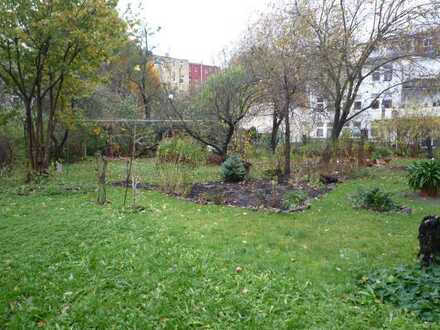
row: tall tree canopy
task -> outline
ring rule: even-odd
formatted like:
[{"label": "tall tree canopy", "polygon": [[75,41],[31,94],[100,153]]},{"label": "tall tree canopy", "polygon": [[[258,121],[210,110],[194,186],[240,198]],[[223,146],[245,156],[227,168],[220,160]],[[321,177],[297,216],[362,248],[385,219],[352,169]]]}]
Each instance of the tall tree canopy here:
[{"label": "tall tree canopy", "polygon": [[60,106],[60,100],[66,90],[75,90],[75,88],[67,88],[80,84],[84,81],[96,78],[99,67],[112,55],[114,48],[124,35],[125,25],[119,17],[115,7],[118,1],[102,0],[53,0],[49,1],[31,0],[1,0],[0,5],[1,18],[0,23],[0,77],[8,87],[20,97],[24,106],[26,143],[31,172],[43,173],[47,171],[51,153],[51,138],[55,125],[56,113]]}]

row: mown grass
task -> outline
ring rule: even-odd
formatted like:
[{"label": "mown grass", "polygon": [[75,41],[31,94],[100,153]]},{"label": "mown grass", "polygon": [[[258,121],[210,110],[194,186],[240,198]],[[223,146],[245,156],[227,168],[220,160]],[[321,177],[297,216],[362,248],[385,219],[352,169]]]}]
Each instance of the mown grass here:
[{"label": "mown grass", "polygon": [[[146,208],[142,214],[122,209],[123,189],[109,188],[110,204],[99,208],[94,202],[94,170],[92,160],[67,167],[66,174],[55,176],[45,183],[24,189],[18,176],[0,180],[0,328],[20,329],[35,328],[135,328],[294,329],[363,329],[386,328],[399,329],[440,328],[439,324],[424,324],[414,316],[372,299],[358,299],[358,278],[377,269],[415,262],[417,250],[417,228],[423,215],[440,212],[439,201],[421,199],[408,193],[404,172],[372,169],[369,176],[341,184],[327,196],[314,202],[311,209],[305,212],[287,215],[217,206],[201,206],[153,192],[142,192],[138,203]],[[353,209],[349,197],[361,187],[375,187],[376,185],[394,193],[398,202],[414,208],[412,216],[393,213],[385,214]],[[194,180],[210,181],[218,176],[218,169],[214,167],[200,169]],[[145,176],[154,180],[154,167],[147,162],[136,167]],[[111,179],[123,176],[123,164],[111,166]]]}]

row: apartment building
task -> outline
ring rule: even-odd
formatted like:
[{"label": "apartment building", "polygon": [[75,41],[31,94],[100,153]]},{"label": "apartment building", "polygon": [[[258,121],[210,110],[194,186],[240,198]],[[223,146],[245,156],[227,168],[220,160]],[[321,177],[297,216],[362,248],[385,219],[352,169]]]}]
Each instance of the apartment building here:
[{"label": "apartment building", "polygon": [[207,81],[210,76],[218,72],[219,68],[215,66],[206,65],[197,63],[190,63],[189,66],[189,73],[190,89],[194,91],[198,89],[203,83]]},{"label": "apartment building", "polygon": [[155,65],[160,75],[161,82],[169,85],[172,90],[183,93],[190,92],[196,90],[213,74],[219,71],[219,68],[215,66],[206,65],[198,63],[191,63],[187,60],[174,58],[169,56],[155,56]]},{"label": "apartment building", "polygon": [[161,82],[168,85],[171,90],[178,92],[185,92],[189,91],[189,61],[184,59],[180,59],[174,58],[167,56],[155,56],[155,65],[159,73]]}]

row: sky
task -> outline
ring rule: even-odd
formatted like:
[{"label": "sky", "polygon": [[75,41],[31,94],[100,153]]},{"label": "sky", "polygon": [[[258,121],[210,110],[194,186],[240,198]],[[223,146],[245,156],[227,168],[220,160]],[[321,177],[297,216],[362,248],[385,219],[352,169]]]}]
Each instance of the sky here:
[{"label": "sky", "polygon": [[148,24],[154,27],[161,27],[160,31],[153,38],[154,52],[160,55],[166,55],[206,64],[221,64],[221,54],[223,49],[231,49],[245,31],[250,23],[257,17],[259,12],[263,11],[268,7],[269,0],[135,0],[120,0],[119,7],[121,13],[130,2],[132,8],[137,9],[140,2],[143,8],[139,14]]}]

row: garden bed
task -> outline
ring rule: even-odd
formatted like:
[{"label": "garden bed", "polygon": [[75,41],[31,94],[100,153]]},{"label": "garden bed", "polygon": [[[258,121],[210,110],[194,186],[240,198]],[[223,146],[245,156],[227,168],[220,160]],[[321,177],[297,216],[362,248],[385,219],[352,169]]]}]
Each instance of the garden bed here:
[{"label": "garden bed", "polygon": [[[258,181],[250,181],[239,183],[231,183],[215,182],[203,184],[195,184],[192,188],[191,192],[187,198],[195,202],[205,204],[215,204],[235,206],[256,209],[269,209],[287,212],[300,211],[310,207],[310,201],[323,195],[328,192],[335,186],[334,184],[324,185],[320,187],[313,187],[306,183],[290,184],[274,184],[268,180],[260,180]],[[304,193],[306,199],[294,208],[288,208],[283,202],[286,195],[295,192]]]},{"label": "garden bed", "polygon": [[[184,196],[180,194],[169,194],[200,204],[211,204],[232,206],[253,209],[262,209],[271,210],[277,212],[290,212],[301,211],[309,208],[312,200],[318,198],[332,190],[336,184],[327,184],[317,187],[304,182],[293,184],[274,184],[269,180],[257,180],[255,181],[247,181],[239,183],[212,182],[206,183],[197,183],[193,185],[188,195]],[[291,193],[298,193],[304,195],[304,200],[289,206],[285,203],[286,196]],[[147,183],[140,183],[137,187],[141,189],[160,191],[159,186]],[[125,182],[117,182],[113,185],[120,186],[125,186]]]}]

